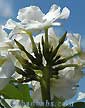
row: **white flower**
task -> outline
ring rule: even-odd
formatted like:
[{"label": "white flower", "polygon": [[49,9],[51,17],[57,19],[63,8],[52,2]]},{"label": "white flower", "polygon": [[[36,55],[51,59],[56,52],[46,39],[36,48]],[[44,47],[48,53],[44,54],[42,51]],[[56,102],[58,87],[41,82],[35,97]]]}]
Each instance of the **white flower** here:
[{"label": "white flower", "polygon": [[[28,35],[27,34],[19,33],[15,33],[15,35],[14,32],[16,31],[12,31],[9,35],[9,38],[10,36],[12,41],[14,41],[14,39],[15,39],[23,45],[28,52],[32,52],[32,47],[30,39]],[[16,44],[14,47],[18,48],[17,47]],[[11,37],[13,33],[14,35],[12,36],[14,37]]]},{"label": "white flower", "polygon": [[80,51],[80,44],[81,38],[80,34],[76,33],[72,34],[71,33],[67,33],[67,38],[71,44],[72,45],[72,49],[77,52]]},{"label": "white flower", "polygon": [[[13,39],[11,37],[10,39],[10,36],[11,32],[9,35],[5,32],[6,31],[2,29],[4,28],[0,27],[0,55],[3,55],[1,56],[6,55],[10,52],[8,51],[12,50],[19,51],[18,47],[15,45],[14,40],[13,41],[14,37]],[[17,38],[17,40],[22,42],[22,37],[23,39],[24,46],[26,44],[25,41],[25,39],[26,41],[28,37],[27,36],[25,37],[26,39],[23,38],[23,35],[20,35],[20,37],[16,37],[14,38],[16,39]],[[17,35],[18,35],[18,34],[17,33]],[[28,43],[29,43],[29,42],[28,41]]]},{"label": "white flower", "polygon": [[71,45],[72,51],[73,49],[73,54],[80,52],[80,56],[75,58],[74,61],[79,64],[83,65],[84,64],[85,66],[85,53],[82,49],[81,51],[81,45],[80,41],[81,43],[81,38],[80,34],[76,33],[72,34],[71,33],[67,33],[67,38],[69,42]]},{"label": "white flower", "polygon": [[11,77],[14,73],[15,71],[14,65],[11,59],[9,57],[8,60],[4,62],[0,68],[0,90],[1,90],[8,84]]},{"label": "white flower", "polygon": [[78,83],[81,78],[85,76],[83,72],[81,71],[82,69],[82,67],[77,68],[71,67],[69,67],[64,69],[60,71],[59,72],[59,76],[65,78],[74,82],[74,83]]},{"label": "white flower", "polygon": [[6,53],[5,49],[6,50],[9,50],[7,49],[11,48],[11,40],[9,40],[8,35],[3,29],[4,28],[0,26],[0,52],[1,54],[3,49]]},{"label": "white flower", "polygon": [[4,28],[0,26],[0,90],[2,90],[8,83],[10,79],[10,78],[15,71],[13,62],[12,61],[13,57],[11,60],[11,55],[9,55],[8,50],[8,49],[12,49],[12,45],[11,47],[12,42],[13,41],[9,40],[8,35],[3,29]]},{"label": "white flower", "polygon": [[74,34],[68,33],[67,32],[66,39],[61,47],[60,46],[59,53],[63,54],[61,55],[65,57],[71,56],[77,53],[81,50],[80,44],[81,36],[79,34],[75,34],[74,32]]},{"label": "white flower", "polygon": [[79,92],[77,100],[85,99],[85,92]]},{"label": "white flower", "polygon": [[[54,30],[52,29],[54,28],[49,28],[48,31],[48,40],[51,46],[53,46],[53,48],[57,47],[57,46],[59,42],[59,37],[57,37]],[[36,44],[36,45],[40,42],[41,47],[42,47],[41,43],[42,39],[42,35],[45,40],[45,33],[42,33],[37,35],[34,37],[33,37]]]},{"label": "white flower", "polygon": [[68,8],[66,7],[64,7],[61,13],[61,8],[55,4],[54,4],[46,15],[41,11],[39,7],[35,6],[26,7],[19,10],[18,14],[17,19],[21,21],[20,22],[16,22],[11,19],[8,20],[6,26],[5,24],[5,28],[12,29],[16,28],[14,27],[22,28],[28,30],[41,30],[45,28],[46,27],[57,26],[61,25],[61,23],[55,20],[62,19],[67,19],[69,16],[70,12]]}]

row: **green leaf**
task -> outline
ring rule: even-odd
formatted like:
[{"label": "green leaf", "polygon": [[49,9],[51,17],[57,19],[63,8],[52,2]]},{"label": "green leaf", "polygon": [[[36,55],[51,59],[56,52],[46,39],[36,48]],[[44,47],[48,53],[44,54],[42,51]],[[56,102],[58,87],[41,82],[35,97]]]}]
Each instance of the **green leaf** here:
[{"label": "green leaf", "polygon": [[55,48],[51,54],[50,59],[50,61],[55,57],[58,51],[58,50],[63,43],[64,43],[66,36],[67,32],[65,32],[63,36],[59,39],[59,43],[57,47]]},{"label": "green leaf", "polygon": [[[25,52],[28,58],[33,62],[35,60],[33,56],[25,50],[24,46],[22,44],[15,40],[16,43],[19,49]],[[14,54],[16,53],[13,54],[16,55],[18,53]],[[18,58],[19,58],[19,57],[18,56]]]},{"label": "green leaf", "polygon": [[59,46],[60,46],[64,43],[66,36],[67,32],[65,32],[63,36],[59,39]]},{"label": "green leaf", "polygon": [[15,71],[19,74],[23,75],[21,76],[26,76],[25,72],[21,69],[17,67],[15,67]]},{"label": "green leaf", "polygon": [[39,42],[38,46],[38,50],[39,52],[37,58],[39,61],[41,65],[43,61],[42,58],[42,54],[40,44]]},{"label": "green leaf", "polygon": [[53,63],[53,65],[58,65],[64,63],[73,58],[79,55],[79,53],[77,53],[73,55],[62,59],[60,59]]},{"label": "green leaf", "polygon": [[43,38],[43,35],[42,37],[42,43],[43,51],[43,55],[46,61],[48,62],[49,60],[49,53],[50,55],[49,51],[49,47],[46,43]]},{"label": "green leaf", "polygon": [[28,85],[29,84],[19,84],[17,87],[19,91],[22,95],[22,100],[31,102],[32,100],[31,96],[30,95],[30,89]]},{"label": "green leaf", "polygon": [[15,43],[16,43],[20,50],[24,51],[25,50],[24,46],[14,39]]},{"label": "green leaf", "polygon": [[15,86],[12,84],[8,84],[4,89],[0,91],[1,96],[2,95],[7,99],[16,99],[26,101],[31,101],[31,98],[29,92],[29,88],[27,84],[22,85],[24,84],[19,84]]},{"label": "green leaf", "polygon": [[[60,57],[62,56],[58,55],[56,57],[52,59],[52,58],[49,59],[50,65],[53,66],[56,62],[59,58],[60,60]],[[52,57],[52,56],[51,55],[51,57]]]},{"label": "green leaf", "polygon": [[[22,44],[15,40],[16,43],[20,50],[24,51],[27,56],[31,61],[32,63],[37,65],[41,65],[41,61],[39,60],[39,56],[38,51],[34,51],[34,54],[36,58],[35,58],[28,52],[27,52]],[[14,55],[15,55],[16,58],[21,62],[23,62],[21,64],[24,62],[20,61],[22,57],[18,57],[20,56],[16,53],[14,52],[11,53]],[[14,53],[14,54],[13,54],[13,53]]]},{"label": "green leaf", "polygon": [[23,75],[21,76],[29,78],[35,75],[35,72],[31,69],[28,67],[28,69],[24,69],[24,71],[21,69],[17,67],[15,67],[15,69],[17,73]]},{"label": "green leaf", "polygon": [[64,68],[71,67],[77,67],[78,68],[79,67],[78,64],[67,64],[65,65],[60,65],[54,68],[54,70],[52,67],[52,74],[54,75],[58,74],[59,69],[60,70],[63,70]]}]

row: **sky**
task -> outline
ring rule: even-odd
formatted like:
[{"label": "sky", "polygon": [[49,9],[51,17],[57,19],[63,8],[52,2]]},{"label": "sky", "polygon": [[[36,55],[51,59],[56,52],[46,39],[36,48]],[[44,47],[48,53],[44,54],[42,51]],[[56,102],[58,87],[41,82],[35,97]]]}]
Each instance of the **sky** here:
[{"label": "sky", "polygon": [[[11,18],[15,20],[16,20],[16,15],[17,17],[18,11],[21,7],[22,8],[32,5],[35,5],[40,7],[44,13],[47,13],[49,10],[52,4],[56,4],[60,6],[61,8],[66,7],[68,7],[70,9],[71,13],[69,18],[67,19],[69,20],[65,20],[61,21],[63,22],[63,27],[59,27],[55,29],[59,31],[56,31],[59,33],[60,31],[61,34],[65,32],[66,31],[73,33],[79,33],[81,36],[81,45],[85,50],[85,0],[0,0],[0,25],[1,25],[5,24],[8,19]],[[84,78],[79,82],[80,86],[79,89],[81,92],[85,92],[84,81],[85,83],[85,78]]]}]

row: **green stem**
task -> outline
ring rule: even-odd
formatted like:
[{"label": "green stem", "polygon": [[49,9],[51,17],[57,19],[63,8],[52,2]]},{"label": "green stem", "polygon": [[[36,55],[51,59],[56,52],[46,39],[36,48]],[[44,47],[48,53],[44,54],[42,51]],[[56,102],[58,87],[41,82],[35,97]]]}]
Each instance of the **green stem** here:
[{"label": "green stem", "polygon": [[[44,103],[44,108],[51,108],[50,103],[51,105],[51,101],[50,90],[50,77],[49,68],[46,66],[43,71],[43,76],[40,83],[41,87],[42,100]],[[47,102],[49,103],[48,107],[46,103]]]},{"label": "green stem", "polygon": [[[44,108],[51,108],[51,102],[50,89],[50,76],[49,67],[47,64],[42,71],[43,75],[41,81],[40,82],[41,88],[42,100],[44,103]],[[48,37],[48,28],[45,28],[45,44],[46,46],[44,47],[48,50],[49,50],[49,46]],[[49,104],[47,107],[47,102]]]},{"label": "green stem", "polygon": [[38,53],[37,50],[36,44],[35,43],[31,32],[25,30],[25,31],[29,36],[32,44],[32,48],[35,53]]},{"label": "green stem", "polygon": [[45,28],[45,41],[48,45],[48,28]]}]

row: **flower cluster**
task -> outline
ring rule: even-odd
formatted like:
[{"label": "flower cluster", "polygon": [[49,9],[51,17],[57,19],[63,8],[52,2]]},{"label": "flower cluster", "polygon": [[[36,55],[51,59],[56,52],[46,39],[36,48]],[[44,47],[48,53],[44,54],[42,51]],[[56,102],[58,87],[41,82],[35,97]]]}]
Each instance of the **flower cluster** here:
[{"label": "flower cluster", "polygon": [[[18,82],[24,83],[28,82],[32,85],[34,90],[32,94],[33,100],[34,101],[39,101],[48,99],[49,100],[47,101],[52,100],[56,97],[62,98],[66,100],[69,99],[75,95],[78,85],[79,80],[85,75],[82,71],[82,69],[85,65],[85,58],[84,53],[81,49],[80,43],[81,37],[79,34],[76,34],[66,33],[60,38],[57,36],[53,28],[53,26],[59,26],[62,24],[58,21],[61,19],[66,19],[69,17],[70,11],[66,6],[61,12],[61,8],[55,4],[54,4],[46,15],[42,12],[40,8],[36,6],[25,7],[25,8],[19,10],[17,18],[19,22],[14,21],[11,19],[8,20],[6,24],[2,27],[0,27],[0,90],[2,90],[8,83],[12,75],[18,73],[16,78]],[[4,28],[8,29],[12,29],[9,35],[5,32]],[[37,36],[31,36],[36,32],[37,32]],[[45,93],[45,96],[43,92],[47,93],[47,96]]]}]

